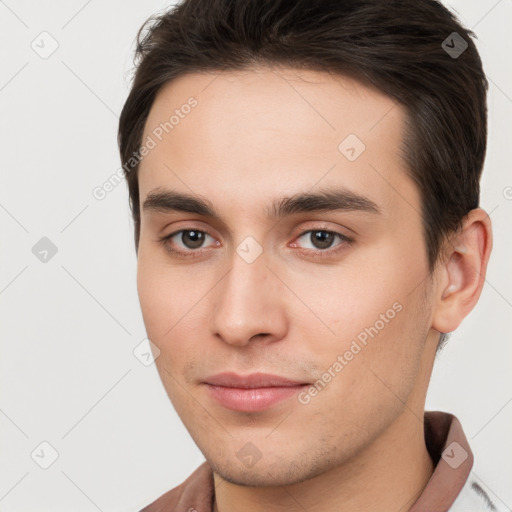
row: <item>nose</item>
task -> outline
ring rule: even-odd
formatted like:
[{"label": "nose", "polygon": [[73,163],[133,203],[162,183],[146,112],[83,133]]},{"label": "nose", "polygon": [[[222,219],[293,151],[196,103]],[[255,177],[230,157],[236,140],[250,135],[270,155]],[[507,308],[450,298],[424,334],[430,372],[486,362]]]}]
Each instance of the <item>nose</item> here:
[{"label": "nose", "polygon": [[284,301],[286,296],[283,292],[281,282],[267,266],[268,262],[264,252],[255,261],[248,263],[235,252],[230,270],[215,288],[214,306],[211,322],[211,328],[214,335],[231,345],[241,347],[246,345],[252,340],[259,339],[270,343],[285,337],[287,326],[287,319]]}]

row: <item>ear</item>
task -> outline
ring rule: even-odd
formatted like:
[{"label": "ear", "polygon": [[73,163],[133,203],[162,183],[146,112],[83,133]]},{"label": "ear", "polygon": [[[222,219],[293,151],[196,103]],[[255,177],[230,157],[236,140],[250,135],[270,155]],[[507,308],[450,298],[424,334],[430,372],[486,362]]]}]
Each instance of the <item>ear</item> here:
[{"label": "ear", "polygon": [[436,306],[433,313],[432,328],[443,333],[448,333],[455,330],[476,304],[480,296],[485,280],[486,270],[492,247],[492,228],[490,218],[484,210],[477,208],[469,212],[465,219],[462,230],[446,242],[442,257],[436,272],[438,277],[435,296]]}]

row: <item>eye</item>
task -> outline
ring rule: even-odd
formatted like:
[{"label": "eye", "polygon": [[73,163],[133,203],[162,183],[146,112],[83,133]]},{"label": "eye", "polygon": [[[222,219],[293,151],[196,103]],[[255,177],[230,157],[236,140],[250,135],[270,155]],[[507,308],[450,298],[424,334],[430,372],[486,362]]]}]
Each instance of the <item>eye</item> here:
[{"label": "eye", "polygon": [[[289,247],[298,247],[299,250],[304,249],[307,254],[316,257],[326,257],[331,255],[344,248],[347,244],[351,244],[354,240],[339,232],[322,229],[304,231],[296,240],[301,244],[294,242]],[[216,246],[222,245],[216,239],[205,231],[194,229],[183,229],[165,236],[160,239],[166,250],[178,257],[195,257],[200,255],[203,249],[207,247],[206,243],[213,241],[213,245]],[[307,247],[308,243],[313,247]],[[337,239],[338,244],[334,244]]]},{"label": "eye", "polygon": [[219,244],[213,237],[204,231],[193,229],[183,229],[162,237],[161,241],[169,252],[176,253],[176,254],[185,253],[196,252],[197,249],[203,248],[204,244],[210,239],[216,242],[217,246]]},{"label": "eye", "polygon": [[[353,242],[353,239],[350,238],[341,233],[320,229],[318,230],[310,230],[303,233],[296,239],[300,242],[301,248],[310,250],[317,253],[336,252],[339,246],[344,246]],[[298,247],[295,242],[290,245],[293,247]],[[337,239],[339,240],[339,244],[333,245]],[[308,243],[312,245],[312,247],[307,247]],[[340,247],[341,250],[344,247]]]}]

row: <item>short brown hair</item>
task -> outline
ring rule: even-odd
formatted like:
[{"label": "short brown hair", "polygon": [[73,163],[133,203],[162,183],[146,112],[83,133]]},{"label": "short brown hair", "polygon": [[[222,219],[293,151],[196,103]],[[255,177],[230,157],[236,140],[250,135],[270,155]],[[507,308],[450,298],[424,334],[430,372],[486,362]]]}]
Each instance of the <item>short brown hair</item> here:
[{"label": "short brown hair", "polygon": [[[138,161],[133,159],[141,144],[145,124],[156,94],[163,85],[186,73],[192,72],[241,70],[256,65],[286,65],[350,76],[375,87],[405,107],[407,127],[403,143],[403,155],[410,176],[418,186],[422,200],[422,220],[430,270],[434,269],[444,237],[461,228],[465,216],[479,205],[480,181],[486,149],[487,129],[487,113],[486,96],[488,85],[479,55],[472,39],[473,33],[463,27],[454,15],[435,0],[185,0],[169,11],[149,18],[137,34],[136,71],[132,87],[120,117],[118,136],[121,159],[126,175],[135,230],[135,246],[138,251],[140,228],[140,202],[137,173]],[[457,44],[463,50],[459,55],[446,51]]]}]

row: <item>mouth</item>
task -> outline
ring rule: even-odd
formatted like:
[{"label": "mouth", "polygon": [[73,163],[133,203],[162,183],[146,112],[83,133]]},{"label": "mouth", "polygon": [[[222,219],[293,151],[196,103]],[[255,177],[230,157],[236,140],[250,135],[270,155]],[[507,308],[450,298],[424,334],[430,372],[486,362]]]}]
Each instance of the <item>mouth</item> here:
[{"label": "mouth", "polygon": [[265,410],[284,400],[292,398],[303,388],[310,385],[310,383],[290,379],[276,375],[261,373],[256,373],[245,376],[238,375],[234,373],[222,373],[207,378],[204,382],[211,398],[223,407],[240,412],[256,412]]}]

